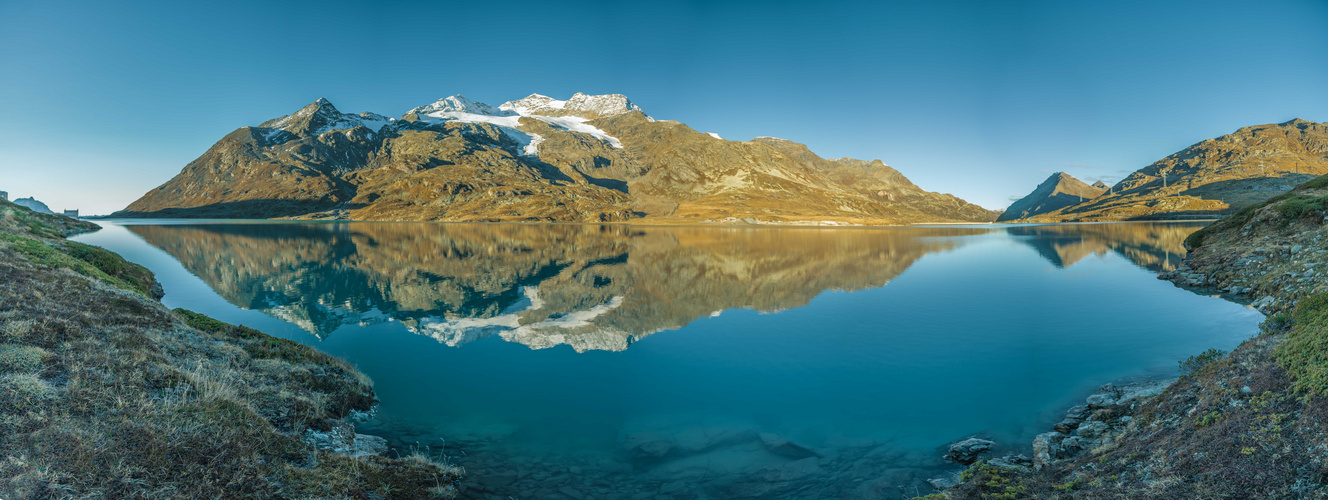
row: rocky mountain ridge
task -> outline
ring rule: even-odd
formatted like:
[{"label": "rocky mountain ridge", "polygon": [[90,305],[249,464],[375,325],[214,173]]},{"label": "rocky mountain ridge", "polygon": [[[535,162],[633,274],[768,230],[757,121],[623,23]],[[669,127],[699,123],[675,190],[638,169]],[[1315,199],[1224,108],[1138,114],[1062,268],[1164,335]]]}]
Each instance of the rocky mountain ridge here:
[{"label": "rocky mountain ridge", "polygon": [[655,120],[624,96],[577,94],[564,101],[536,94],[495,107],[455,95],[412,109],[398,119],[372,113],[344,114],[322,98],[292,114],[234,131],[184,168],[180,174],[114,215],[120,217],[323,218],[366,220],[523,221],[592,222],[646,220],[696,221],[745,219],[769,222],[812,222],[889,224],[993,220],[996,214],[950,195],[924,191],[882,162],[821,158],[799,143],[766,138],[730,142],[670,120]]},{"label": "rocky mountain ridge", "polygon": [[1108,194],[1032,218],[1036,221],[1045,222],[1150,219],[1190,215],[1205,216],[1227,215],[1285,192],[1299,184],[1328,173],[1328,124],[1309,121],[1297,118],[1286,122],[1245,127],[1226,135],[1202,141],[1134,172],[1110,188]]}]

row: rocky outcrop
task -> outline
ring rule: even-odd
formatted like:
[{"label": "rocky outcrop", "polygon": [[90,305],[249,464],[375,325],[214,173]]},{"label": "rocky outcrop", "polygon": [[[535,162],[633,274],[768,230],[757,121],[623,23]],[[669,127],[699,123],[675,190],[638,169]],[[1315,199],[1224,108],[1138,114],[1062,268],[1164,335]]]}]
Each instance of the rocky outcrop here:
[{"label": "rocky outcrop", "polygon": [[949,445],[945,458],[946,460],[957,463],[966,465],[971,464],[977,460],[979,456],[989,451],[995,443],[993,441],[974,437],[958,441]]},{"label": "rocky outcrop", "polygon": [[1136,383],[1120,386],[1105,384],[1087,398],[1085,404],[1072,407],[1067,411],[1064,419],[1055,425],[1053,431],[1037,435],[1032,444],[1033,451],[1032,466],[1039,469],[1059,461],[1071,459],[1083,453],[1106,445],[1122,434],[1133,420],[1133,414],[1140,405],[1159,394],[1177,379],[1168,379]]},{"label": "rocky outcrop", "polygon": [[1220,220],[1190,236],[1185,242],[1192,250],[1177,270],[1159,276],[1180,286],[1224,293],[1234,300],[1245,302],[1267,314],[1288,311],[1302,298],[1328,291],[1328,176],[1301,185],[1290,192],[1248,209],[1239,214]]},{"label": "rocky outcrop", "polygon": [[1095,198],[1108,190],[1106,186],[1099,187],[1100,181],[1091,186],[1064,172],[1057,172],[1049,177],[1029,194],[1015,202],[998,217],[997,221],[1008,221],[1026,219],[1051,212]]},{"label": "rocky outcrop", "polygon": [[880,224],[993,220],[993,213],[949,195],[925,192],[882,163],[822,159],[795,142],[771,140],[727,141],[672,121],[654,120],[623,95],[575,95],[565,102],[536,94],[495,107],[454,95],[413,109],[397,119],[371,113],[345,114],[322,98],[292,114],[230,133],[173,178],[114,215],[118,217],[206,217],[392,220],[604,222],[647,218],[697,221],[755,217],[767,222],[823,221]]}]

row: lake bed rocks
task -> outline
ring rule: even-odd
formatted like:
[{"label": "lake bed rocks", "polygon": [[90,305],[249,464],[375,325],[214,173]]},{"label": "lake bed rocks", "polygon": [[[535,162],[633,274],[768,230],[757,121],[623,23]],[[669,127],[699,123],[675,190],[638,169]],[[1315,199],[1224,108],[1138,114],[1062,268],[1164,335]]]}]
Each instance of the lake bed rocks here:
[{"label": "lake bed rocks", "polygon": [[633,430],[618,437],[618,450],[550,449],[538,453],[506,447],[503,434],[473,435],[448,438],[434,432],[373,426],[365,432],[387,435],[393,453],[428,452],[466,470],[458,498],[497,499],[675,499],[839,498],[850,499],[911,498],[938,491],[929,480],[946,476],[957,482],[960,468],[941,459],[937,453],[909,449],[870,439],[827,439],[814,447],[798,441],[791,436],[738,425],[722,424]]},{"label": "lake bed rocks", "polygon": [[820,456],[816,452],[798,445],[779,435],[771,433],[760,433],[759,438],[767,450],[776,455],[796,459],[804,459],[810,457]]}]

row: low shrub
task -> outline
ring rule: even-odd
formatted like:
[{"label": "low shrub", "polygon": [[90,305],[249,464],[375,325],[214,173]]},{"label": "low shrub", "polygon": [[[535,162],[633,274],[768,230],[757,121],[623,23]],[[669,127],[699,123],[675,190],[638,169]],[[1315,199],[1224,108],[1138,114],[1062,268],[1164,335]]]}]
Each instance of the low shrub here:
[{"label": "low shrub", "polygon": [[1277,346],[1273,356],[1292,378],[1291,390],[1308,398],[1313,398],[1328,395],[1328,293],[1320,293],[1302,299],[1291,315],[1292,325],[1287,334],[1286,340]]},{"label": "low shrub", "polygon": [[1209,349],[1197,355],[1191,356],[1184,360],[1178,362],[1179,366],[1179,370],[1182,375],[1190,375],[1223,358],[1228,352],[1219,349]]}]

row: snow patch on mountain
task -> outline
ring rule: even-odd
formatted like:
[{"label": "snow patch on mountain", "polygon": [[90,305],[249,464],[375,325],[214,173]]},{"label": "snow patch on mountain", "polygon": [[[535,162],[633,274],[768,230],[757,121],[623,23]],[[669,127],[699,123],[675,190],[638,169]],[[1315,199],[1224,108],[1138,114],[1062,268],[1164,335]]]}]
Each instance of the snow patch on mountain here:
[{"label": "snow patch on mountain", "polygon": [[369,112],[362,112],[354,116],[358,120],[358,124],[376,132],[381,131],[382,128],[396,121],[397,119]]},{"label": "snow patch on mountain", "polygon": [[716,139],[723,140],[724,140],[719,134],[712,132],[707,132],[707,136],[708,135]]},{"label": "snow patch on mountain", "polygon": [[555,117],[536,115],[527,115],[532,118],[537,119],[558,128],[574,132],[584,133],[606,142],[612,146],[619,149],[623,148],[621,141],[602,130],[586,123],[588,119],[575,116],[569,116]]},{"label": "snow patch on mountain", "polygon": [[551,336],[554,341],[548,345],[530,345],[535,348],[541,348],[566,342],[563,336],[552,332],[557,331],[593,327],[592,320],[622,305],[624,298],[616,295],[606,303],[594,306],[584,310],[573,311],[530,324],[522,324],[521,313],[541,309],[545,303],[539,299],[538,287],[523,287],[524,299],[507,308],[499,315],[487,318],[464,318],[428,317],[420,319],[416,326],[406,328],[413,333],[429,336],[450,347],[457,347],[496,334],[507,340],[530,344],[516,339]]},{"label": "snow patch on mountain", "polygon": [[455,95],[438,100],[432,104],[411,109],[410,113],[415,113],[421,121],[428,123],[443,123],[449,121],[465,123],[487,123],[500,127],[504,133],[518,143],[523,155],[533,155],[538,154],[538,144],[544,140],[541,136],[519,130],[521,116],[514,111],[495,108],[487,104],[472,101],[460,95]]},{"label": "snow patch on mountain", "polygon": [[[549,116],[538,113],[573,108],[568,106],[569,101],[560,101],[536,93],[521,100],[506,102],[496,108],[486,104],[473,101],[459,95],[443,98],[429,105],[410,110],[425,122],[440,122],[453,121],[469,123],[488,123],[502,128],[504,132],[518,142],[526,155],[537,155],[538,146],[543,140],[542,136],[520,130],[520,117],[527,117],[539,120],[559,129],[590,135],[617,148],[623,148],[621,141],[598,128],[586,123],[590,119],[579,116]],[[610,100],[602,102],[582,99],[577,106],[592,105],[611,108],[616,105]]]}]

